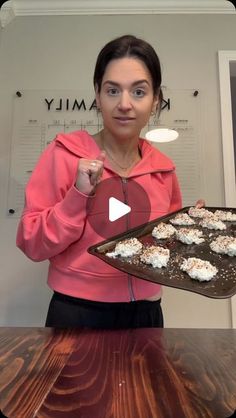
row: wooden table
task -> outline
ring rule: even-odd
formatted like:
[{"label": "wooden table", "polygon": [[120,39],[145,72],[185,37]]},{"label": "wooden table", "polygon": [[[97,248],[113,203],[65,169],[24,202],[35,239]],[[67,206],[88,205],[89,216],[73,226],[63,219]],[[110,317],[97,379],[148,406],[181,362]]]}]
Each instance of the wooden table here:
[{"label": "wooden table", "polygon": [[9,418],[182,418],[223,418],[230,417],[236,409],[236,330],[160,329],[144,329],[113,331],[59,330],[48,328],[0,328],[0,408],[3,414]]}]

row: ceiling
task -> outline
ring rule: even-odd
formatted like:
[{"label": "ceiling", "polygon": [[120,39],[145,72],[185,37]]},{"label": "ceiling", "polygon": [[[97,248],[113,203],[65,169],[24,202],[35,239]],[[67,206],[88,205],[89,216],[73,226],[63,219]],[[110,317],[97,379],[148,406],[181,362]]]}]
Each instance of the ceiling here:
[{"label": "ceiling", "polygon": [[18,16],[53,15],[75,15],[118,14],[192,14],[209,13],[214,14],[219,13],[226,14],[235,13],[235,8],[232,1],[226,0],[10,0],[4,2],[0,10],[0,21],[2,27],[6,26],[11,20]]}]

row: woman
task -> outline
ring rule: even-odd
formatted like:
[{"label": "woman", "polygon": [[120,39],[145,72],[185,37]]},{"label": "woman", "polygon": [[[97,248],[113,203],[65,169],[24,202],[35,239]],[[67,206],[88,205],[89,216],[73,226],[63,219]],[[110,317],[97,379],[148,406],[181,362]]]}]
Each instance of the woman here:
[{"label": "woman", "polygon": [[[130,35],[126,35],[109,42],[101,51],[98,56],[94,74],[94,83],[97,107],[102,116],[104,128],[93,137],[85,131],[79,131],[66,134],[59,134],[42,155],[26,188],[26,203],[18,229],[17,244],[26,255],[36,261],[50,259],[48,283],[54,293],[50,303],[46,325],[56,327],[125,328],[140,327],[163,327],[163,319],[161,305],[161,286],[129,275],[115,269],[88,253],[87,248],[103,239],[105,230],[111,236],[143,223],[143,220],[154,219],[181,208],[181,194],[172,161],[140,137],[140,131],[147,123],[151,114],[159,110],[162,98],[160,62],[153,48],[147,42]],[[120,199],[134,208],[130,214],[120,219],[114,231],[101,206],[101,200],[109,188],[107,180],[111,190],[115,190]],[[148,199],[141,199],[130,185],[135,184],[147,193]],[[94,218],[99,228],[94,229]]]}]

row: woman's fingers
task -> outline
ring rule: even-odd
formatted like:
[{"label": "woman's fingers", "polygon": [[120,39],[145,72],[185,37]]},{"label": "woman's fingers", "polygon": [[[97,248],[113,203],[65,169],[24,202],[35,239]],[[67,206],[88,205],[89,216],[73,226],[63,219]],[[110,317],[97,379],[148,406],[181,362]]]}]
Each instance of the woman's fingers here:
[{"label": "woman's fingers", "polygon": [[206,203],[204,199],[200,199],[195,203],[195,207],[199,209],[206,206]]},{"label": "woman's fingers", "polygon": [[96,159],[97,160],[104,162],[106,157],[106,153],[105,150],[102,150],[101,152]]},{"label": "woman's fingers", "polygon": [[106,156],[106,155],[105,151],[101,151],[101,152],[97,158],[96,159],[97,163],[98,162],[97,181],[98,183],[101,179],[103,171],[104,163]]},{"label": "woman's fingers", "polygon": [[100,181],[102,176],[103,168],[104,161],[106,157],[105,151],[101,151],[101,152],[96,159],[91,162],[91,166],[93,167],[91,175],[91,184],[94,185],[98,184]]},{"label": "woman's fingers", "polygon": [[76,187],[82,192],[86,194],[90,194],[94,189],[95,187],[101,180],[103,169],[104,161],[106,157],[105,151],[101,151],[101,153],[93,160],[89,159],[81,158],[79,162],[78,170],[78,174],[76,183]]}]

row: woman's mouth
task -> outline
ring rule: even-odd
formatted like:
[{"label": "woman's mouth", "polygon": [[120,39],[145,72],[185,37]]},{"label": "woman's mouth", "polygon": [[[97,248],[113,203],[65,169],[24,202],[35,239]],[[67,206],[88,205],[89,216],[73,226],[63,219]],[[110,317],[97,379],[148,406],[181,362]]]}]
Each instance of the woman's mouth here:
[{"label": "woman's mouth", "polygon": [[116,117],[114,118],[120,122],[126,123],[127,122],[132,121],[136,118],[129,117],[121,116],[120,117]]}]

